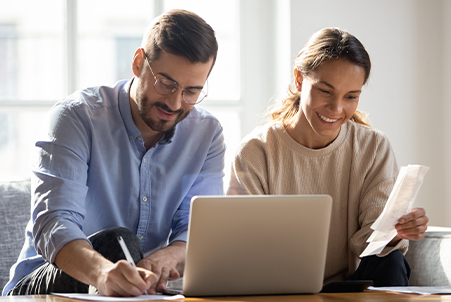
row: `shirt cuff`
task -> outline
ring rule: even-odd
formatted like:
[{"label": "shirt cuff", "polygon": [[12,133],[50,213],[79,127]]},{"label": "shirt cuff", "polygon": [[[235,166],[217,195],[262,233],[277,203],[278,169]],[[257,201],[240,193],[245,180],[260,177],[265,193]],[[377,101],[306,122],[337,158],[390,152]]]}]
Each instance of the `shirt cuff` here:
[{"label": "shirt cuff", "polygon": [[187,231],[184,231],[180,233],[170,239],[169,244],[171,244],[176,241],[180,241],[187,242]]}]

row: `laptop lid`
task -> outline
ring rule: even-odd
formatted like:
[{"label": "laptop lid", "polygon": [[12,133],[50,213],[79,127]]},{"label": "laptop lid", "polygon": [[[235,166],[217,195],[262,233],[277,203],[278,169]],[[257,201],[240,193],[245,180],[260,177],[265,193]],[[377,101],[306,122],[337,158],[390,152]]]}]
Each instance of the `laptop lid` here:
[{"label": "laptop lid", "polygon": [[255,195],[253,196],[198,196],[192,198],[188,234],[187,250],[183,282],[183,294],[187,296],[245,295],[316,293],[322,289],[332,203],[332,198],[328,195]]}]

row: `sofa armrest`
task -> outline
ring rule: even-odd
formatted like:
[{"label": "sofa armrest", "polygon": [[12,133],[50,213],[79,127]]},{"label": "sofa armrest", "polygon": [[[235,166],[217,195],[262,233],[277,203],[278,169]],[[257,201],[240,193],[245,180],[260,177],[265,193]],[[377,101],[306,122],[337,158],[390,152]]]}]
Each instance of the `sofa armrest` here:
[{"label": "sofa armrest", "polygon": [[410,242],[408,251],[406,257],[411,266],[411,276],[409,282],[409,286],[447,286],[451,285],[451,228],[445,227],[432,227],[428,227],[425,236],[422,240],[417,242],[413,241]]},{"label": "sofa armrest", "polygon": [[27,223],[30,218],[30,180],[18,180],[16,181],[0,181],[0,219],[1,223],[0,230],[0,253],[1,257],[0,268],[0,289],[2,289],[9,279],[9,272],[12,265],[16,262],[25,240],[25,228]]}]

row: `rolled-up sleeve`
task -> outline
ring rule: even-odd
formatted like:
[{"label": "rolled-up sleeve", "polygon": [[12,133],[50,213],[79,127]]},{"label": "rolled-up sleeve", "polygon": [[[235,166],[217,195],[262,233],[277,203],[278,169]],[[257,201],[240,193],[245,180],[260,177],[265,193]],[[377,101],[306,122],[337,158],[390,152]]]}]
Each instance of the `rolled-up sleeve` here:
[{"label": "rolled-up sleeve", "polygon": [[65,244],[76,239],[87,239],[82,230],[82,224],[85,214],[84,205],[88,188],[86,184],[90,145],[89,133],[83,119],[83,112],[77,112],[66,106],[55,105],[50,112],[45,134],[35,143],[35,155],[32,166],[32,207],[33,233],[36,251],[48,262],[53,263],[58,252]]}]

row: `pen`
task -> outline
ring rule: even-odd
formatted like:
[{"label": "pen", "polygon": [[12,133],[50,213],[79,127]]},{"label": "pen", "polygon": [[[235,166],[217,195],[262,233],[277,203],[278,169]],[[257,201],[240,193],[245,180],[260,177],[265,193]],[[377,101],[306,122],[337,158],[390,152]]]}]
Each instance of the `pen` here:
[{"label": "pen", "polygon": [[[131,263],[133,267],[137,270],[137,268],[131,255],[126,245],[124,240],[123,240],[122,236],[120,236],[117,238],[120,245],[125,255],[127,260]],[[148,294],[147,289],[145,292],[146,296]]]}]

